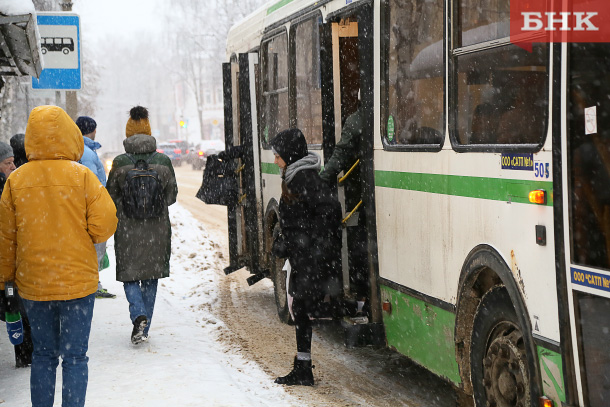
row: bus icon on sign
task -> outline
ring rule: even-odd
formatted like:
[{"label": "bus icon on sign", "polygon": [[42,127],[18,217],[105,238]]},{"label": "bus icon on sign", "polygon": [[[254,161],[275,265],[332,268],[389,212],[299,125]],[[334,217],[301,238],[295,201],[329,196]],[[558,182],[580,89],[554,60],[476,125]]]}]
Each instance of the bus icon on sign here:
[{"label": "bus icon on sign", "polygon": [[42,54],[46,54],[48,52],[61,52],[66,55],[74,51],[74,42],[73,38],[67,37],[41,37],[41,50]]}]

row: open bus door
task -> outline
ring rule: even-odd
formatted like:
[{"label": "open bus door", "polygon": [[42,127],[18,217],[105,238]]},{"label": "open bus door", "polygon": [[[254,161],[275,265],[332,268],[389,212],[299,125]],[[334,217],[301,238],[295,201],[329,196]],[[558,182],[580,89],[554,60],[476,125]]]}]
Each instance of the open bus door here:
[{"label": "open bus door", "polygon": [[257,124],[257,103],[256,93],[258,54],[254,53],[239,54],[238,60],[223,64],[224,114],[226,159],[235,161],[226,176],[236,177],[238,190],[236,202],[228,204],[228,222],[230,265],[224,269],[226,275],[247,266],[253,275],[247,279],[250,285],[266,277],[267,271],[261,269],[258,246],[262,241],[262,212]]},{"label": "open bus door", "polygon": [[331,157],[336,142],[340,141],[342,128],[351,115],[358,111],[362,119],[359,154],[349,170],[345,170],[338,183],[338,195],[344,210],[343,256],[342,261],[345,296],[354,300],[366,299],[365,310],[369,322],[365,329],[355,328],[358,342],[378,343],[384,340],[377,279],[378,274],[376,225],[375,216],[373,151],[374,141],[374,113],[373,8],[370,3],[357,4],[329,17],[322,32],[323,41],[332,43],[322,55],[322,73],[332,85],[326,89],[323,99],[330,108],[325,108],[325,139],[332,138],[331,142],[324,142],[324,156],[326,161]]},{"label": "open bus door", "polygon": [[585,405],[591,407],[607,406],[610,399],[610,353],[607,348],[610,341],[610,99],[610,74],[607,67],[610,62],[610,43],[573,43],[566,46],[568,50],[567,101],[566,111],[562,116],[565,120],[567,135],[563,140],[561,161],[568,163],[563,175],[563,232],[566,270],[563,299],[567,304],[570,324],[565,324],[562,340],[563,361],[566,366],[565,371],[575,373],[566,378],[568,405]]}]

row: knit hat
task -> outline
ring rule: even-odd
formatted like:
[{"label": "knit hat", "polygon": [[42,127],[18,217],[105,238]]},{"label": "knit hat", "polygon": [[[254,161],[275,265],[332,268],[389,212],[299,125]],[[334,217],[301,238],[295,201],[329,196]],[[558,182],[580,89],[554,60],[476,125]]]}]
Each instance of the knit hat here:
[{"label": "knit hat", "polygon": [[0,162],[1,162],[8,158],[13,157],[14,157],[14,155],[12,147],[8,144],[4,142],[0,142]]},{"label": "knit hat", "polygon": [[130,111],[130,117],[126,125],[126,137],[130,137],[136,134],[142,134],[151,135],[151,129],[148,117],[148,110],[141,106],[135,106]]},{"label": "knit hat", "polygon": [[85,136],[95,131],[97,126],[96,122],[93,118],[86,116],[82,116],[78,117],[75,123],[79,128],[80,129],[83,136]]},{"label": "knit hat", "polygon": [[287,165],[291,164],[308,155],[307,143],[303,134],[299,129],[288,129],[277,134],[270,142],[273,151],[281,157]]},{"label": "knit hat", "polygon": [[25,143],[25,134],[19,133],[11,137],[10,144],[13,150],[14,158],[14,163],[17,168],[24,164],[28,162],[26,155],[24,141]]}]

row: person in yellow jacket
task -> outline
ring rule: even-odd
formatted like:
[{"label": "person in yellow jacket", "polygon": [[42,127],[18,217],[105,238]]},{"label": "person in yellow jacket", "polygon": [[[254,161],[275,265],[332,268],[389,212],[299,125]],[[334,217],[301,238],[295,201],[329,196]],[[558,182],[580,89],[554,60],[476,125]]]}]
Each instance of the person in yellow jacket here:
[{"label": "person in yellow jacket", "polygon": [[61,355],[63,371],[62,407],[84,406],[88,379],[87,354],[94,303],[98,282],[98,265],[94,244],[105,241],[113,235],[117,224],[116,209],[112,200],[93,172],[77,162],[83,154],[84,144],[81,132],[74,122],[61,108],[54,106],[41,106],[33,109],[28,120],[25,136],[25,148],[29,162],[23,165],[9,176],[0,200],[0,289],[4,289],[4,282],[13,281],[18,288],[31,326],[34,347],[30,382],[32,407],[53,407],[55,393],[56,369]]}]

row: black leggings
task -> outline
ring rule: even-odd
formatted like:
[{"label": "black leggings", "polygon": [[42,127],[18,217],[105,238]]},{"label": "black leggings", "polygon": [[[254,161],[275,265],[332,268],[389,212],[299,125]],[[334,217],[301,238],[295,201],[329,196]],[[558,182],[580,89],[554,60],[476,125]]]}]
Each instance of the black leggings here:
[{"label": "black leggings", "polygon": [[316,305],[320,303],[320,299],[304,298],[293,298],[292,309],[294,317],[297,347],[297,352],[311,353],[312,333],[312,322],[310,318],[310,314],[313,315],[317,309]]}]

